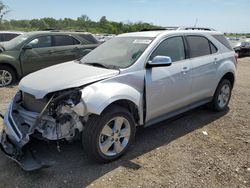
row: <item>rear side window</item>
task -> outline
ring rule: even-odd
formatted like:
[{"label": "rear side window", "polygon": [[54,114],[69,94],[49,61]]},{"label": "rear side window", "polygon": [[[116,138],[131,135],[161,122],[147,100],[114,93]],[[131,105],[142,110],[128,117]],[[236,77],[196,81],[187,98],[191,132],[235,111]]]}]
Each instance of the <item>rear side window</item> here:
[{"label": "rear side window", "polygon": [[222,35],[213,35],[214,38],[226,47],[230,50],[233,50],[230,44],[226,38]]},{"label": "rear side window", "polygon": [[55,35],[57,36],[53,36],[54,44],[54,46],[62,46],[75,45],[80,44],[80,42],[74,38],[70,36],[66,35]]},{"label": "rear side window", "polygon": [[202,56],[209,55],[211,54],[210,45],[210,41],[204,37],[200,36],[187,36],[187,40],[189,47],[190,58],[193,58]]},{"label": "rear side window", "polygon": [[185,53],[185,49],[182,37],[173,37],[168,39],[167,39],[161,43],[153,53],[150,58],[150,60],[157,56],[168,56],[171,58],[172,62],[174,62],[178,61],[183,60],[186,58]]}]

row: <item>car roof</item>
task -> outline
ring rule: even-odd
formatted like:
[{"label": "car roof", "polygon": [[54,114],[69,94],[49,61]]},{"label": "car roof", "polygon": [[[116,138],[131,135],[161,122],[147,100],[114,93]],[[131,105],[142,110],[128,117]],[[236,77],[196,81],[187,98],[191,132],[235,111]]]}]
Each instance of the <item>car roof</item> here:
[{"label": "car roof", "polygon": [[4,33],[13,34],[24,34],[26,32],[18,31],[0,31],[0,33]]},{"label": "car roof", "polygon": [[217,31],[213,31],[189,30],[160,30],[158,31],[147,31],[139,32],[127,33],[119,35],[117,36],[120,37],[145,37],[156,38],[156,37],[161,35],[165,35],[180,34],[203,34],[216,35],[220,35],[224,33],[222,33]]}]

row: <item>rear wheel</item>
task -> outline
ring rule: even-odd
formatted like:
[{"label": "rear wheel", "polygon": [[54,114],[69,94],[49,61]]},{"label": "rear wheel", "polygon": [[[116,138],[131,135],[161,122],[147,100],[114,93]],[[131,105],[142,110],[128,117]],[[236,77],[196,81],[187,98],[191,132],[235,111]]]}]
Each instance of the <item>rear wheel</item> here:
[{"label": "rear wheel", "polygon": [[1,65],[0,66],[0,87],[4,87],[12,84],[16,81],[16,76],[15,71],[11,68],[7,66]]},{"label": "rear wheel", "polygon": [[98,162],[109,162],[115,160],[125,153],[133,140],[135,135],[135,125],[133,117],[130,112],[126,109],[119,106],[114,105],[99,116],[93,115],[88,121],[83,132],[82,139],[84,149],[90,159],[93,159]]},{"label": "rear wheel", "polygon": [[212,108],[216,111],[222,111],[226,109],[230,100],[231,96],[232,87],[232,83],[228,80],[227,79],[223,79],[219,84],[214,95],[212,103]]}]

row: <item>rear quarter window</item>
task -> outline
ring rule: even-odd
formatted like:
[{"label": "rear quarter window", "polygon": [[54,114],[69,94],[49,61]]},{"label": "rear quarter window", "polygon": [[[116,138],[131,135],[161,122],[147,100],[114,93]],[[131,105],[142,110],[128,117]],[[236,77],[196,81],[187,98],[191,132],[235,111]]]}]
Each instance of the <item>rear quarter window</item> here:
[{"label": "rear quarter window", "polygon": [[82,38],[86,41],[87,44],[97,44],[98,42],[95,37],[89,34],[79,34],[78,36]]},{"label": "rear quarter window", "polygon": [[222,44],[227,48],[228,48],[228,49],[233,51],[233,50],[230,44],[226,38],[222,35],[212,35],[216,40]]}]

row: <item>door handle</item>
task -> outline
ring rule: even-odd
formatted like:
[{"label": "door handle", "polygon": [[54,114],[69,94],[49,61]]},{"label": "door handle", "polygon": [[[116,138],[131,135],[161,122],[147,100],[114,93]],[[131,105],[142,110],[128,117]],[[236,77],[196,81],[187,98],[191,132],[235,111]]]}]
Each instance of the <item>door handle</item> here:
[{"label": "door handle", "polygon": [[185,74],[190,70],[189,67],[183,67],[181,72],[184,74]]},{"label": "door handle", "polygon": [[48,54],[49,52],[50,54],[55,52],[52,50],[48,50]]},{"label": "door handle", "polygon": [[218,58],[215,58],[214,60],[214,64],[217,64],[218,62]]}]

